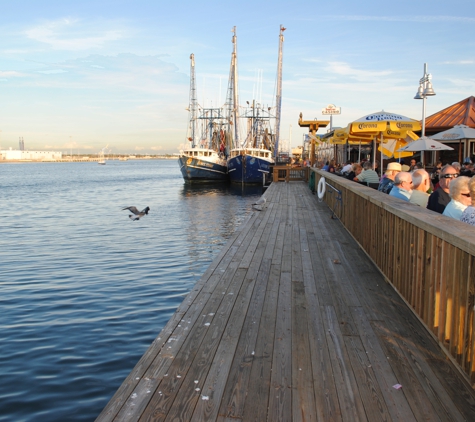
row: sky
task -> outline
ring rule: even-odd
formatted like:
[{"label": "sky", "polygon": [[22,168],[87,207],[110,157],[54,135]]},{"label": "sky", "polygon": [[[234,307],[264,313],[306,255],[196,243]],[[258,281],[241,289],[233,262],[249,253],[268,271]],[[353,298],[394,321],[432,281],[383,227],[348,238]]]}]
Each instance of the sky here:
[{"label": "sky", "polygon": [[307,129],[298,127],[299,113],[306,120],[325,120],[321,110],[330,104],[341,108],[341,114],[333,116],[333,127],[342,127],[364,115],[383,110],[417,119],[422,119],[422,101],[414,99],[426,62],[436,95],[426,100],[426,117],[475,94],[475,3],[471,0],[440,1],[400,0],[396,2],[337,0],[330,2],[289,0],[227,2],[211,0],[205,2],[149,0],[0,0],[0,149],[18,148],[19,138],[23,138],[26,149],[59,151],[76,154],[96,153],[106,147],[112,153],[175,154],[186,145],[190,80],[190,53],[195,55],[198,102],[202,107],[219,107],[225,103],[232,48],[232,27],[237,29],[239,89],[240,104],[256,99],[263,104],[274,106],[280,24],[284,26],[281,139],[294,146],[301,145]]}]

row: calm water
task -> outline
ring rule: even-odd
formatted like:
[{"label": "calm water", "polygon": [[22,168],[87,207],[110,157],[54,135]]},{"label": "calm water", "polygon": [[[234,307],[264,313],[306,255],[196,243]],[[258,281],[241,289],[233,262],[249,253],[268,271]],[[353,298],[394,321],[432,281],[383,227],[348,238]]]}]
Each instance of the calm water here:
[{"label": "calm water", "polygon": [[[236,228],[250,212],[252,201],[262,194],[261,188],[245,189],[226,186],[188,187],[184,185],[176,161],[108,161],[106,166],[89,163],[0,164],[0,375],[0,421],[93,421],[97,416]],[[131,205],[151,208],[150,214],[133,223],[121,208]]]}]

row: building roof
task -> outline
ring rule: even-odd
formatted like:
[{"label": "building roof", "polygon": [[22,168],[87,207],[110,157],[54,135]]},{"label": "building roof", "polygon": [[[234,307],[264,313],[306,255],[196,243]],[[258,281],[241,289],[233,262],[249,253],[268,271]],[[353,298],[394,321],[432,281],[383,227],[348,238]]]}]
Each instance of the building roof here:
[{"label": "building roof", "polygon": [[451,128],[456,125],[462,124],[475,129],[475,96],[471,96],[430,116],[425,119],[425,133],[429,136]]}]

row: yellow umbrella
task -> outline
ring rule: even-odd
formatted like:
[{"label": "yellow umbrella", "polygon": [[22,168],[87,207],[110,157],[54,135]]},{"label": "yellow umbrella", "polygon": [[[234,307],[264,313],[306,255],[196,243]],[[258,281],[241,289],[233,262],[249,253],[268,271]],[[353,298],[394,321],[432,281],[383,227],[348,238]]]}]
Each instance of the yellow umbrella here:
[{"label": "yellow umbrella", "polygon": [[339,128],[334,130],[333,136],[329,138],[330,142],[334,144],[346,144],[347,140],[351,144],[356,144],[360,142],[371,142],[375,136],[379,134],[376,132],[372,134],[364,133],[355,133],[351,132],[350,128],[351,124],[350,124],[345,128]]},{"label": "yellow umbrella", "polygon": [[421,129],[421,125],[419,121],[402,115],[383,111],[375,113],[363,117],[351,123],[350,131],[356,133],[367,132],[381,132],[386,130],[397,131],[416,131]]},{"label": "yellow umbrella", "polygon": [[[356,120],[349,125],[350,129],[350,133],[357,134],[365,134],[373,136],[375,144],[378,137],[381,144],[384,142],[384,139],[398,139],[405,138],[409,132],[413,132],[421,129],[421,125],[419,121],[402,115],[380,111],[382,112],[373,113]],[[373,158],[373,162],[375,162],[375,155]],[[381,166],[383,161],[381,156]]]},{"label": "yellow umbrella", "polygon": [[378,150],[382,152],[387,158],[401,158],[413,156],[413,152],[396,152],[401,148],[407,145],[408,141],[405,139],[388,139],[382,142],[378,148]]}]

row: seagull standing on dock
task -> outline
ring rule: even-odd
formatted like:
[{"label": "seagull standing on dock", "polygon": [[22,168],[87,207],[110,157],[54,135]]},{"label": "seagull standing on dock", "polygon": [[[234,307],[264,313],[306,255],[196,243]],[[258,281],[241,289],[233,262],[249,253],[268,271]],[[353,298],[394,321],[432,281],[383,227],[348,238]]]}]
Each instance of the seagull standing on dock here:
[{"label": "seagull standing on dock", "polygon": [[263,207],[266,202],[266,198],[264,197],[262,197],[254,203],[252,204],[252,208],[259,211],[262,211]]},{"label": "seagull standing on dock", "polygon": [[149,212],[150,208],[147,206],[146,208],[139,212],[137,208],[134,206],[129,206],[131,207],[126,207],[121,210],[128,210],[134,214],[135,215],[129,215],[129,218],[133,221],[138,220]]}]

